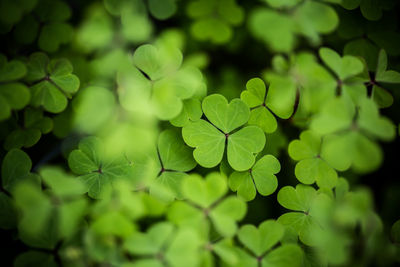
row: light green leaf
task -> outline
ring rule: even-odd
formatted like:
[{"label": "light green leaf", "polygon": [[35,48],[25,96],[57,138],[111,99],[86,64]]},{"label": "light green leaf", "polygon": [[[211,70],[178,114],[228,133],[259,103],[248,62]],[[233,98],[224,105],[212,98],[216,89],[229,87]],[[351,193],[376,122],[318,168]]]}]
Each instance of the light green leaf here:
[{"label": "light green leaf", "polygon": [[364,66],[361,61],[357,58],[353,56],[345,55],[344,57],[340,57],[340,55],[332,49],[323,47],[319,50],[319,54],[321,58],[324,62],[326,64],[333,70],[340,80],[344,81],[348,78],[352,77],[363,72]]},{"label": "light green leaf", "polygon": [[263,258],[261,267],[293,267],[297,266],[298,267],[302,266],[303,260],[303,253],[302,249],[298,246],[294,244],[285,244],[275,249],[269,253]]},{"label": "light green leaf", "polygon": [[223,133],[222,133],[217,129],[209,123],[203,120],[201,120],[194,122],[190,122],[187,126],[183,127],[182,131],[182,135],[185,142],[188,146],[196,148],[193,152],[193,157],[201,166],[209,168],[214,167],[220,163],[223,157],[225,146],[225,141],[226,139]]},{"label": "light green leaf", "polygon": [[224,196],[227,191],[227,182],[225,177],[218,173],[209,173],[204,180],[200,176],[196,175],[192,175],[188,178],[184,180],[182,185],[183,195],[188,199],[202,207],[207,208],[223,196]]},{"label": "light green leaf", "polygon": [[23,151],[19,149],[11,149],[6,155],[3,160],[2,165],[2,172],[1,170],[2,178],[2,187],[9,192],[12,193],[16,185],[17,185],[21,182],[30,182],[38,186],[40,185],[40,180],[37,175],[30,172],[32,167],[32,163],[30,157]]},{"label": "light green leaf", "polygon": [[162,165],[164,169],[185,172],[189,171],[195,167],[196,163],[193,159],[191,149],[185,145],[179,133],[175,131],[171,130],[164,130],[160,135],[158,141],[158,148]]},{"label": "light green leaf", "polygon": [[280,224],[273,220],[267,220],[260,224],[258,228],[252,225],[247,224],[241,227],[238,233],[239,240],[257,256],[261,256],[279,242],[283,236],[284,232],[284,227]]},{"label": "light green leaf", "polygon": [[226,237],[230,237],[234,236],[237,230],[237,226],[236,221],[242,220],[246,213],[247,209],[246,203],[239,198],[232,196],[226,198],[214,208],[211,211],[209,215],[216,229],[221,235]]},{"label": "light green leaf", "polygon": [[278,194],[278,202],[284,207],[288,209],[305,212],[309,212],[312,202],[315,197],[316,193],[315,189],[309,186],[299,184],[295,188],[291,186],[286,186],[281,189]]},{"label": "light green leaf", "polygon": [[221,95],[217,94],[207,96],[202,103],[202,108],[204,113],[210,122],[226,134],[227,134],[246,123],[248,121],[250,113],[249,109],[245,103],[241,99],[236,99],[232,100],[229,104],[225,97]]},{"label": "light green leaf", "polygon": [[265,142],[265,136],[262,130],[256,126],[247,126],[234,133],[228,137],[227,151],[227,155],[228,161],[232,168],[237,171],[242,171],[247,170],[254,164],[255,160],[254,154],[260,152],[264,148]]},{"label": "light green leaf", "polygon": [[238,196],[242,197],[245,201],[249,201],[254,199],[256,194],[256,189],[261,195],[266,196],[272,194],[276,190],[278,182],[275,174],[280,171],[280,163],[274,156],[270,155],[264,155],[261,159],[257,161],[254,165],[249,171],[241,172],[234,172],[230,175],[229,180],[229,186],[233,191],[237,191]]},{"label": "light green leaf", "polygon": [[79,148],[71,152],[68,158],[68,162],[69,166],[73,172],[79,175],[78,179],[84,183],[86,187],[86,190],[92,198],[103,198],[111,189],[112,191],[113,184],[119,180],[129,179],[129,174],[132,170],[132,164],[122,155],[112,159],[104,158],[101,140],[95,137],[88,137],[79,142]]}]

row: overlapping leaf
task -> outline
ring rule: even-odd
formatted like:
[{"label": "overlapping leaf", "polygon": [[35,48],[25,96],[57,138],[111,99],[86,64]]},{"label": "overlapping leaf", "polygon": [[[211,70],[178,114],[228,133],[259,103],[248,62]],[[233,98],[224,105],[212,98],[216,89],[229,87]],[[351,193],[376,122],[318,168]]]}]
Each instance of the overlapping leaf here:
[{"label": "overlapping leaf", "polygon": [[28,65],[28,72],[25,78],[28,82],[32,83],[31,88],[31,104],[35,107],[42,106],[47,112],[58,113],[64,110],[67,106],[68,101],[67,99],[72,97],[72,95],[78,91],[80,83],[78,77],[72,74],[73,68],[70,62],[66,59],[58,59],[50,61],[46,54],[39,52],[32,54],[29,59]]},{"label": "overlapping leaf", "polygon": [[78,149],[74,150],[69,154],[68,161],[69,167],[75,174],[79,175],[78,179],[83,182],[90,197],[95,198],[101,198],[106,196],[112,190],[113,184],[119,180],[129,180],[129,174],[132,170],[132,165],[124,155],[111,159],[105,157],[101,140],[96,137],[88,137],[80,141]]},{"label": "overlapping leaf", "polygon": [[251,108],[250,117],[248,123],[251,125],[256,125],[258,126],[267,133],[271,133],[275,131],[277,127],[277,122],[273,114],[281,118],[287,119],[291,116],[294,110],[294,104],[296,97],[296,86],[292,80],[283,78],[278,76],[270,77],[271,83],[268,89],[268,94],[266,91],[266,87],[263,81],[258,78],[254,78],[248,81],[246,85],[247,90],[243,91],[241,94],[241,99]]},{"label": "overlapping leaf", "polygon": [[232,168],[238,171],[248,170],[255,162],[254,154],[259,152],[263,149],[265,142],[265,136],[261,129],[255,126],[248,126],[234,131],[243,125],[248,121],[250,112],[249,109],[244,102],[238,99],[234,99],[228,104],[227,100],[221,95],[215,94],[206,97],[202,103],[203,111],[209,122],[201,119],[190,123],[182,129],[183,138],[188,145],[195,148],[193,155],[196,161],[202,166],[210,168],[219,164],[223,157],[226,145],[227,153],[227,159]]},{"label": "overlapping leaf", "polygon": [[274,175],[280,171],[280,163],[274,156],[270,155],[265,155],[256,162],[248,171],[242,172],[234,172],[230,175],[229,180],[229,186],[232,191],[237,191],[238,196],[242,197],[244,200],[249,201],[254,199],[256,195],[256,191],[263,196],[267,196],[271,194],[276,190],[278,184],[277,177]]}]

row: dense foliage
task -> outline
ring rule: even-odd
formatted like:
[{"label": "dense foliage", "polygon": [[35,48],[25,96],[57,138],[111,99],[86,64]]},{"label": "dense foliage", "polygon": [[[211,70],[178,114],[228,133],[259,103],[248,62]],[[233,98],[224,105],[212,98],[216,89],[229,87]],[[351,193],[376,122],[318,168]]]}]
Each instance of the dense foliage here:
[{"label": "dense foliage", "polygon": [[0,142],[1,175],[0,216],[2,266],[71,266],[180,267],[233,266],[240,267],[397,266],[400,262],[400,182],[397,178],[400,111],[400,3],[395,0],[121,0],[0,0]]}]

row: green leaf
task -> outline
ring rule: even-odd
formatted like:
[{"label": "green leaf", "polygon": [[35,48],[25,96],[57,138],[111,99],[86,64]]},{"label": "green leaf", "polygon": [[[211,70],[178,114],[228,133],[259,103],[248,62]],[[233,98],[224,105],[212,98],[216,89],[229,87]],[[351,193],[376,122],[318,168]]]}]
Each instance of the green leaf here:
[{"label": "green leaf", "polygon": [[23,151],[19,149],[11,149],[6,155],[3,160],[2,165],[2,187],[9,192],[12,193],[16,185],[22,182],[31,182],[39,186],[40,182],[37,175],[30,172],[32,167],[32,163],[30,157]]},{"label": "green leaf", "polygon": [[216,229],[221,235],[226,237],[230,237],[234,236],[237,230],[237,225],[236,221],[242,220],[246,213],[247,209],[245,202],[233,196],[231,196],[226,198],[214,208],[211,211],[209,215]]},{"label": "green leaf", "polygon": [[198,204],[201,208],[208,208],[219,199],[226,194],[227,190],[227,182],[225,177],[218,173],[209,173],[204,180],[198,175],[192,175],[188,178],[183,181],[182,188],[184,196],[188,199],[194,203]]},{"label": "green leaf", "polygon": [[361,105],[359,111],[359,115],[357,123],[360,128],[366,131],[372,135],[383,140],[387,141],[392,140],[395,136],[395,127],[393,123],[386,117],[380,116],[378,108],[374,101],[369,99],[366,99],[361,102]]},{"label": "green leaf", "polygon": [[391,239],[396,243],[400,243],[400,220],[398,220],[392,225],[391,230]]},{"label": "green leaf", "polygon": [[315,197],[316,193],[315,189],[309,186],[298,184],[295,189],[291,186],[286,186],[281,189],[278,194],[278,200],[279,204],[288,209],[296,211],[309,212],[312,202]]},{"label": "green leaf", "polygon": [[13,199],[4,193],[0,191],[0,229],[12,229],[16,227],[17,223],[17,211],[15,208],[14,204]]},{"label": "green leaf", "polygon": [[209,168],[214,167],[220,163],[223,157],[225,146],[225,141],[226,139],[223,133],[222,133],[211,124],[203,120],[198,120],[190,123],[182,129],[182,135],[185,143],[191,147],[195,147],[195,150],[193,152],[193,156],[197,163],[202,166]]},{"label": "green leaf", "polygon": [[333,70],[340,80],[344,81],[349,78],[361,73],[365,67],[362,63],[357,57],[345,55],[344,57],[340,57],[340,55],[333,50],[329,48],[324,48],[319,49],[319,54],[321,58],[327,66]]},{"label": "green leaf", "polygon": [[160,251],[165,244],[172,233],[173,233],[174,229],[173,225],[167,222],[163,222],[152,225],[148,230],[147,233],[141,233],[139,232],[135,233],[129,237],[127,239],[124,243],[124,248],[130,253],[137,255],[147,255],[151,254],[155,255]]},{"label": "green leaf", "polygon": [[25,107],[29,103],[31,96],[29,90],[24,84],[18,83],[13,82],[11,83],[0,84],[0,100],[2,103],[0,111],[0,120],[8,118],[11,114],[11,110],[19,110]]},{"label": "green leaf", "polygon": [[375,75],[375,79],[377,82],[390,83],[400,83],[400,73],[397,72],[392,70],[386,70],[387,68],[387,55],[385,51],[386,50],[381,49],[379,53],[378,62],[378,63]]},{"label": "green leaf", "polygon": [[249,118],[249,110],[245,103],[239,99],[232,100],[229,104],[225,97],[221,95],[217,94],[213,94],[208,96],[203,100],[202,105],[203,112],[211,123],[222,131],[227,134],[246,123]]},{"label": "green leaf", "polygon": [[36,107],[43,106],[45,110],[54,113],[58,113],[62,111],[66,108],[68,102],[67,99],[79,89],[80,83],[78,77],[72,74],[72,66],[68,60],[64,59],[57,59],[50,62],[47,56],[43,53],[37,52],[30,56],[28,64],[28,72],[26,78],[29,82],[35,83],[31,87],[31,104]]},{"label": "green leaf", "polygon": [[102,144],[99,138],[93,137],[88,137],[80,141],[79,148],[71,152],[68,158],[68,162],[69,166],[74,173],[79,175],[78,179],[85,184],[86,190],[91,198],[103,198],[112,190],[113,184],[119,180],[124,180],[129,179],[128,173],[132,171],[132,165],[123,155],[112,159],[105,158],[102,149]]},{"label": "green leaf", "polygon": [[263,258],[262,263],[262,267],[267,267],[272,266],[283,267],[302,266],[303,260],[303,253],[302,249],[298,246],[294,244],[285,244],[275,249],[269,253]]},{"label": "green leaf", "polygon": [[149,10],[154,17],[158,19],[163,20],[168,18],[172,16],[176,11],[177,7],[175,1],[177,0],[165,0],[167,1],[161,0],[150,0],[148,4],[149,6]]},{"label": "green leaf", "polygon": [[13,195],[15,199],[16,206],[20,209],[22,213],[22,217],[19,221],[18,227],[20,231],[25,232],[27,236],[32,237],[40,235],[41,231],[45,229],[47,220],[50,218],[52,208],[50,200],[44,195],[41,189],[31,183],[24,182],[17,185],[14,190]]},{"label": "green leaf", "polygon": [[164,169],[185,172],[189,171],[195,167],[196,163],[192,157],[192,153],[191,149],[184,144],[179,133],[177,131],[169,130],[164,130],[160,135],[158,141],[158,147],[161,161]]},{"label": "green leaf", "polygon": [[17,80],[25,76],[25,75],[27,71],[25,65],[20,61],[16,60],[12,60],[8,62],[7,61],[6,57],[2,54],[0,54],[0,82],[9,82]]},{"label": "green leaf", "polygon": [[48,166],[40,169],[40,175],[44,182],[55,195],[61,197],[76,196],[85,193],[85,186],[75,177],[71,175],[66,174],[63,170],[57,167],[52,166]]},{"label": "green leaf", "polygon": [[230,175],[229,180],[229,186],[232,191],[237,191],[238,196],[242,197],[245,201],[249,201],[254,199],[256,194],[256,189],[261,195],[266,196],[272,194],[276,190],[278,183],[275,174],[280,171],[280,163],[274,156],[270,155],[265,155],[255,163],[249,171],[243,172],[234,172]]},{"label": "green leaf", "polygon": [[16,267],[35,266],[56,267],[57,265],[56,261],[53,255],[52,254],[38,251],[31,250],[29,251],[28,251],[18,255],[14,262],[14,266]]},{"label": "green leaf", "polygon": [[254,154],[261,152],[264,147],[265,143],[265,135],[261,129],[256,126],[247,126],[234,133],[228,137],[227,151],[227,155],[228,161],[231,166],[234,170],[241,171],[247,170],[254,164],[255,160]]},{"label": "green leaf", "polygon": [[279,117],[287,119],[292,115],[296,96],[296,87],[294,83],[291,79],[285,79],[278,76],[273,76],[271,79],[271,84],[268,90],[268,95],[266,95],[266,88],[264,82],[258,78],[254,78],[248,81],[246,86],[247,90],[243,91],[240,98],[252,109],[250,113],[249,124],[258,126],[267,133],[271,133],[275,131],[277,127],[277,123],[275,117],[270,113],[272,112]]},{"label": "green leaf", "polygon": [[271,50],[279,52],[290,52],[294,47],[296,42],[296,38],[294,34],[296,25],[290,17],[283,15],[276,11],[264,8],[259,8],[251,13],[249,18],[249,22],[250,29],[254,36],[264,41]]},{"label": "green leaf", "polygon": [[56,22],[47,24],[42,27],[39,35],[38,44],[41,50],[51,53],[57,51],[62,44],[66,44],[70,42],[73,37],[74,31],[72,26],[66,23],[60,22]]},{"label": "green leaf", "polygon": [[310,128],[320,134],[323,135],[330,133],[336,132],[347,129],[352,125],[354,114],[355,116],[355,108],[353,104],[349,101],[343,97],[336,97],[331,99],[312,120]]},{"label": "green leaf", "polygon": [[266,88],[265,83],[259,78],[254,78],[249,80],[246,84],[246,90],[242,92],[240,98],[251,108],[253,108],[261,105],[265,103]]},{"label": "green leaf", "polygon": [[273,220],[267,220],[260,224],[258,228],[252,225],[247,224],[241,227],[238,233],[239,240],[257,256],[261,256],[279,242],[283,236],[284,232],[284,227],[280,224]]},{"label": "green leaf", "polygon": [[171,124],[177,127],[183,127],[187,125],[188,123],[192,121],[192,122],[200,120],[200,119],[202,115],[201,103],[198,99],[190,98],[191,99],[184,100],[183,103],[183,107],[181,113],[176,117],[171,120],[170,119]]},{"label": "green leaf", "polygon": [[164,51],[158,47],[151,45],[147,44],[143,45],[136,49],[133,58],[133,62],[136,67],[147,75],[153,81],[161,78],[171,72],[176,70],[180,67],[182,60],[182,55],[178,49],[173,50],[171,54]]}]

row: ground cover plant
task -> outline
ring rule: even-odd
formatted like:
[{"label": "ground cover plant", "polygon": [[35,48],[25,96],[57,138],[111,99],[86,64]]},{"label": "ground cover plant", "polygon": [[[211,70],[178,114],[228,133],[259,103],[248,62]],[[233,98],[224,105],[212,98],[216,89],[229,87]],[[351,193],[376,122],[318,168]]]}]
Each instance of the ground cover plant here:
[{"label": "ground cover plant", "polygon": [[400,3],[395,0],[121,0],[0,0],[0,155],[1,167],[0,204],[1,266],[111,266],[134,267],[199,267],[226,266],[241,267],[398,266],[400,262],[400,182],[398,178],[398,161],[400,110]]}]

